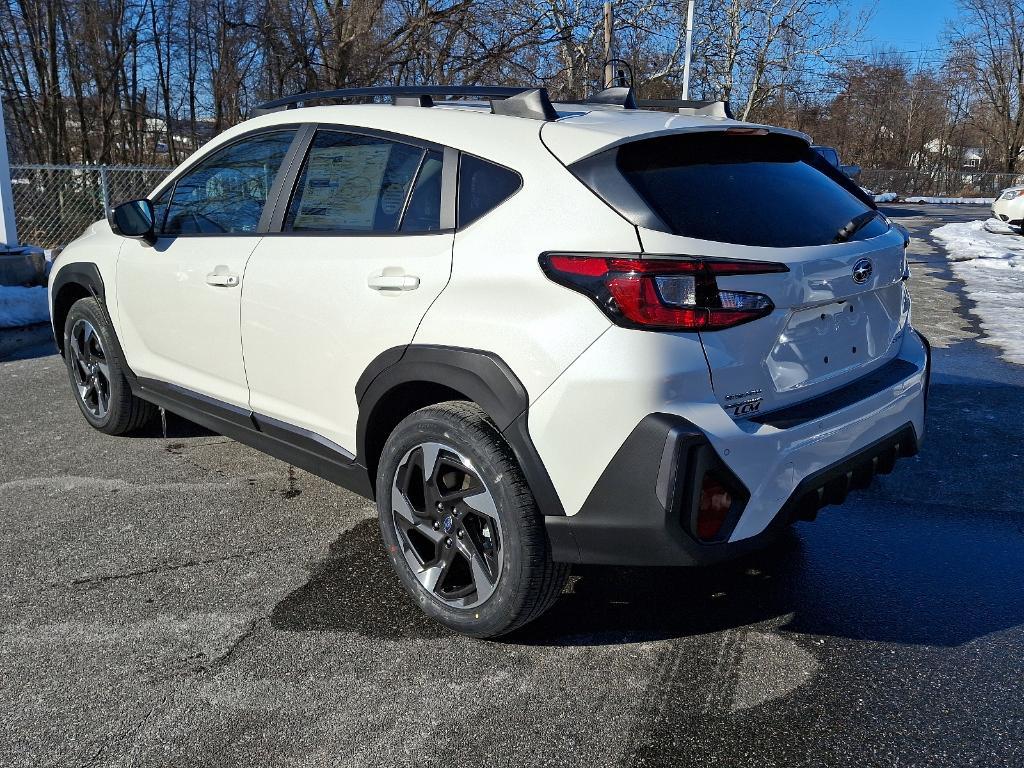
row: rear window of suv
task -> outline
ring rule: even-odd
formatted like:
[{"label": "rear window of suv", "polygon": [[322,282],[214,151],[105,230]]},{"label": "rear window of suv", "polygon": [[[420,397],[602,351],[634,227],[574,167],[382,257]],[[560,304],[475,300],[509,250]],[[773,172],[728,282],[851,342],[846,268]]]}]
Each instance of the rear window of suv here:
[{"label": "rear window of suv", "polygon": [[[675,234],[713,241],[752,246],[781,247],[812,246],[834,242],[840,229],[871,208],[825,173],[822,159],[800,139],[780,134],[737,135],[716,131],[661,137],[638,141],[618,148],[617,167],[636,191]],[[850,239],[863,240],[885,233],[888,227],[880,216],[856,232]]]}]

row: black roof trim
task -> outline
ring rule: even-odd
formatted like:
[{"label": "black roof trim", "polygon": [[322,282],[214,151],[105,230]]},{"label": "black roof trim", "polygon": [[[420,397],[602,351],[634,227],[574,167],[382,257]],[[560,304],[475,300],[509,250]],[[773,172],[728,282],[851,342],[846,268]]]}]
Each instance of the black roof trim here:
[{"label": "black roof trim", "polygon": [[620,106],[626,109],[637,109],[639,108],[635,93],[632,87],[611,87],[594,94],[582,102],[584,104],[604,104]]},{"label": "black roof trim", "polygon": [[527,90],[502,100],[491,100],[492,113],[502,115],[550,121],[557,120],[558,116],[548,96],[545,88]]}]

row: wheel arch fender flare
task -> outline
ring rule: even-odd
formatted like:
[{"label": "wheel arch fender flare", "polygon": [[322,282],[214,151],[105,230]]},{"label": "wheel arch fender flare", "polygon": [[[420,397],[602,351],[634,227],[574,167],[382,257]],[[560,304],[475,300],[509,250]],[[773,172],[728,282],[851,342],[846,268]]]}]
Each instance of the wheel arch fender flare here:
[{"label": "wheel arch fender flare", "polygon": [[358,405],[357,439],[358,461],[373,472],[378,457],[372,445],[371,426],[379,415],[379,409],[386,406],[389,395],[404,386],[419,384],[439,386],[456,392],[478,405],[495,424],[510,446],[543,515],[565,515],[564,509],[551,480],[530,437],[528,427],[529,398],[525,387],[509,366],[498,355],[486,351],[437,345],[410,345],[385,350],[367,366],[357,382],[355,392]]},{"label": "wheel arch fender flare", "polygon": [[[83,291],[93,297],[105,302],[105,286],[98,266],[91,262],[74,262],[60,268],[50,282],[50,294],[52,298],[52,311],[51,324],[58,349],[63,354],[64,350],[63,329],[64,321],[72,304],[82,297]],[[69,290],[71,296],[78,297],[73,300],[68,300]]]}]

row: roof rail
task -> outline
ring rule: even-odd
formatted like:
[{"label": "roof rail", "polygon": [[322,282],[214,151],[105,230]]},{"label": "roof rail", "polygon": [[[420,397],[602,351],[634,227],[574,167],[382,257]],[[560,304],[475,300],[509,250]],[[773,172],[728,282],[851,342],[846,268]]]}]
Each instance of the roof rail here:
[{"label": "roof rail", "polygon": [[253,113],[260,115],[285,109],[292,109],[313,101],[340,100],[355,98],[389,97],[395,105],[431,107],[435,104],[434,97],[467,97],[490,101],[493,113],[545,120],[555,120],[557,116],[545,88],[509,87],[499,86],[384,86],[372,87],[348,88],[297,94],[269,101],[257,107]]},{"label": "roof rail", "polygon": [[726,101],[706,100],[649,99],[639,99],[637,105],[641,108],[666,109],[677,109],[680,114],[696,116],[734,119],[730,104]]}]

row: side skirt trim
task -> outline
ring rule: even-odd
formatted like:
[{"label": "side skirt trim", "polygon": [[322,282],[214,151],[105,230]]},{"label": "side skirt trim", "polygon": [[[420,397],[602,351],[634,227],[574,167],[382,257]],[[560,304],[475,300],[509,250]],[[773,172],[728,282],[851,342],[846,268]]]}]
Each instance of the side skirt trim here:
[{"label": "side skirt trim", "polygon": [[349,452],[319,435],[172,384],[138,376],[131,383],[135,395],[227,437],[319,476],[367,498],[372,498],[372,489],[366,468],[360,465]]},{"label": "side skirt trim", "polygon": [[286,441],[301,445],[311,452],[317,453],[325,450],[353,463],[356,459],[353,454],[334,442],[316,433],[261,414],[253,412],[252,417],[260,431]]}]

